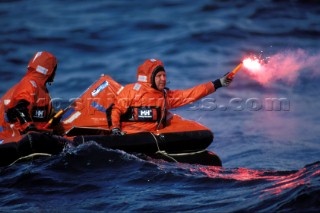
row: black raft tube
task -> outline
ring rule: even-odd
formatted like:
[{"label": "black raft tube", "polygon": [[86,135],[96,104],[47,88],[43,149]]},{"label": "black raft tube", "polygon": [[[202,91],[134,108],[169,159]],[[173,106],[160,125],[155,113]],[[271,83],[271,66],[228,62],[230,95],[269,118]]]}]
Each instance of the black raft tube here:
[{"label": "black raft tube", "polygon": [[71,141],[59,136],[52,135],[51,133],[47,133],[31,132],[25,136],[18,142],[11,142],[0,145],[0,166],[5,166],[9,165],[21,157],[29,155],[33,153],[44,153],[51,154],[55,155],[61,153],[64,148],[66,143],[70,143]]}]

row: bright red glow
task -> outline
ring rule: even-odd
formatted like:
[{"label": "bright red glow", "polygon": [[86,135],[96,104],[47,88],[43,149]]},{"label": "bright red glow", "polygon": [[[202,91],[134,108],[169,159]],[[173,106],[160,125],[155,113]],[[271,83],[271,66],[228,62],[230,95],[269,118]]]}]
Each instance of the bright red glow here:
[{"label": "bright red glow", "polygon": [[258,59],[247,58],[243,60],[243,66],[250,71],[254,73],[257,73],[261,71],[262,67],[262,66]]},{"label": "bright red glow", "polygon": [[291,85],[295,83],[295,82],[299,76],[300,72],[304,70],[309,71],[311,77],[312,76],[319,75],[320,73],[318,66],[318,62],[320,61],[320,54],[318,53],[312,55],[301,49],[290,51],[285,51],[272,55],[268,57],[257,56],[253,56],[247,57],[242,61],[243,65],[243,70],[254,80],[265,86],[270,85],[278,80],[280,80]]},{"label": "bright red glow", "polygon": [[270,77],[270,73],[266,72],[267,68],[266,69],[266,64],[260,59],[256,57],[247,57],[241,62],[243,63],[244,71],[248,74],[255,80],[262,84],[266,84],[269,81]]}]

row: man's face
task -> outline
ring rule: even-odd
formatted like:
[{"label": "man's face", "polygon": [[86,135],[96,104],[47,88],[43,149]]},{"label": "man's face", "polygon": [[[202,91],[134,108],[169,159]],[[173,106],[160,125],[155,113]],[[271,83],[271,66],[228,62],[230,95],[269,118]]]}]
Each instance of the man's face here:
[{"label": "man's face", "polygon": [[48,78],[46,82],[48,83],[52,83],[54,80],[56,72],[57,66],[58,65],[56,65],[50,77]]},{"label": "man's face", "polygon": [[155,84],[158,90],[162,91],[165,88],[166,84],[166,73],[165,71],[161,71],[157,73],[155,77]]}]

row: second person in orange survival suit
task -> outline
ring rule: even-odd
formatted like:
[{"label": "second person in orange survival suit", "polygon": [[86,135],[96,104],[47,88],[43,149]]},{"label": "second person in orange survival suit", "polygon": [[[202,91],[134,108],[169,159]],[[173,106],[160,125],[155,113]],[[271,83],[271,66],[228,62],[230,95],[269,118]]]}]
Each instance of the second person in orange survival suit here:
[{"label": "second person in orange survival suit", "polygon": [[52,109],[51,100],[46,84],[53,82],[57,66],[57,58],[48,52],[37,52],[30,61],[27,68],[27,72],[20,82],[13,87],[8,91],[5,94],[1,99],[0,106],[0,144],[6,142],[19,141],[26,132],[30,131],[36,131],[43,128],[52,115]]},{"label": "second person in orange survival suit", "polygon": [[113,106],[107,112],[108,122],[111,127],[113,135],[120,135],[124,134],[123,132],[131,133],[135,132],[152,131],[160,129],[165,127],[167,123],[167,114],[169,109],[176,108],[190,103],[200,99],[214,92],[219,88],[223,86],[227,86],[232,82],[232,78],[228,78],[226,75],[219,79],[202,84],[186,90],[170,90],[164,86],[166,86],[166,74],[163,63],[159,60],[155,59],[148,59],[143,64],[138,67],[137,74],[137,83],[127,85],[116,98]]}]

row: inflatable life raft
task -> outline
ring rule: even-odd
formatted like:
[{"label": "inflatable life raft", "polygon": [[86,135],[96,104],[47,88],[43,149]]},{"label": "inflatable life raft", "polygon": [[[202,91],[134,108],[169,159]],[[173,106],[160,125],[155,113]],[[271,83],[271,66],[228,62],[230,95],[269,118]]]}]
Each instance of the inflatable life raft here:
[{"label": "inflatable life raft", "polygon": [[174,114],[169,114],[168,118],[170,125],[160,130],[152,132],[141,132],[131,133],[121,136],[113,136],[110,131],[105,113],[107,108],[112,104],[115,97],[121,91],[123,87],[107,75],[102,75],[99,79],[90,86],[84,93],[65,109],[60,111],[61,121],[65,132],[63,137],[44,133],[30,133],[17,143],[3,144],[0,145],[0,166],[7,165],[20,158],[37,153],[59,154],[67,143],[75,146],[84,143],[93,141],[106,148],[122,150],[129,153],[136,153],[155,158],[160,158],[168,161],[215,166],[222,166],[220,158],[214,153],[207,150],[208,146],[212,143],[214,137],[212,132],[206,127],[194,121],[184,119],[178,115]]}]

